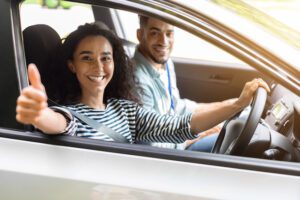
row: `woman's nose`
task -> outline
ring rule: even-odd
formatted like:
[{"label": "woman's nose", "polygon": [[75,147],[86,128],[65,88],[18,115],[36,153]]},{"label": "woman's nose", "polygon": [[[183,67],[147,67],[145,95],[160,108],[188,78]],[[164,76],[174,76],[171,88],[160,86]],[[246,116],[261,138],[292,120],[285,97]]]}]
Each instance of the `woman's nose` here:
[{"label": "woman's nose", "polygon": [[94,64],[94,67],[96,67],[100,69],[103,69],[103,62],[102,64],[100,57],[98,60],[97,58]]}]

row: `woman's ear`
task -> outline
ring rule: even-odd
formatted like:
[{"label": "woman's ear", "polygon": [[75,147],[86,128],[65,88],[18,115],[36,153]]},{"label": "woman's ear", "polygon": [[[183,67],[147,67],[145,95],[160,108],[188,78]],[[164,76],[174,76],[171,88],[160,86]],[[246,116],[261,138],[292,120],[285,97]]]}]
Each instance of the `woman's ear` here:
[{"label": "woman's ear", "polygon": [[76,72],[75,67],[71,60],[68,60],[67,64],[69,69],[72,73],[75,73]]}]

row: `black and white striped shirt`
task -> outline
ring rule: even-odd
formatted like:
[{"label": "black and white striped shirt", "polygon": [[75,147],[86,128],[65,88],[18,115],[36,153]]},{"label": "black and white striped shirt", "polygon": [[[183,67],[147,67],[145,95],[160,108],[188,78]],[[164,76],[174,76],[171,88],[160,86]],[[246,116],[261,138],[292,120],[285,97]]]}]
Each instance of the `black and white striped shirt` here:
[{"label": "black and white striped shirt", "polygon": [[[108,99],[106,110],[98,110],[82,104],[67,106],[70,109],[86,116],[103,124],[104,124],[125,137],[130,143],[145,142],[162,142],[181,143],[189,139],[194,139],[195,137],[190,131],[191,114],[181,116],[161,115],[151,111],[144,109],[131,101],[114,99]],[[53,107],[54,110],[61,112],[66,116],[70,116],[70,121],[66,129],[65,134],[107,141],[112,141],[114,140],[104,133],[98,132],[88,125],[74,117],[65,109],[60,107]]]}]

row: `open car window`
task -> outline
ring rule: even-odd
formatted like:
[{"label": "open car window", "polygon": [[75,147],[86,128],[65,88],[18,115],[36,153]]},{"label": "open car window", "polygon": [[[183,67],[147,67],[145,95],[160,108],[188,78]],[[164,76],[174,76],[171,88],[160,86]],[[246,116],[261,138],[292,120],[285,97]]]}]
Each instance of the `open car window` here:
[{"label": "open car window", "polygon": [[[175,26],[175,37],[174,50],[172,54],[175,67],[177,83],[181,97],[190,99],[196,102],[213,102],[238,97],[245,83],[256,77],[263,77],[270,85],[274,82],[269,76],[265,75],[251,67],[236,56],[234,56],[213,44]],[[46,4],[32,4],[26,1],[21,5],[20,13],[22,30],[36,24],[46,24],[53,28],[59,35],[62,40],[65,37],[79,25],[90,22],[99,21],[103,18],[109,27],[113,27],[114,31],[122,38],[137,44],[136,33],[138,26],[138,14],[135,12],[130,12],[118,9],[107,8],[105,13],[101,7],[88,5],[89,4],[70,3],[66,9],[61,3],[54,8]],[[279,99],[269,101],[270,106],[265,108],[265,112],[272,109],[272,107]],[[283,134],[287,136],[290,129]],[[272,121],[268,123],[279,123],[267,118]],[[48,70],[50,78],[51,71]],[[132,51],[136,51],[133,47]],[[46,72],[45,76],[49,76]],[[127,44],[124,44],[125,49]]]}]

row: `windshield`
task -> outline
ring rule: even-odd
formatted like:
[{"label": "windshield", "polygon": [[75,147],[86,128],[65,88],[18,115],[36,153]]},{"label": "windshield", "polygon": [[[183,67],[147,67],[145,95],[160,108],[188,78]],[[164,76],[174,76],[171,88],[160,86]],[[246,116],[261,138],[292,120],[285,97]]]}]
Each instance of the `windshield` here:
[{"label": "windshield", "polygon": [[232,1],[224,0],[209,0],[203,1],[185,0],[184,4],[203,13],[227,26],[263,47],[287,62],[298,71],[300,71],[300,61],[299,57],[300,53],[300,25],[299,21],[300,17],[300,0],[236,0]]}]

